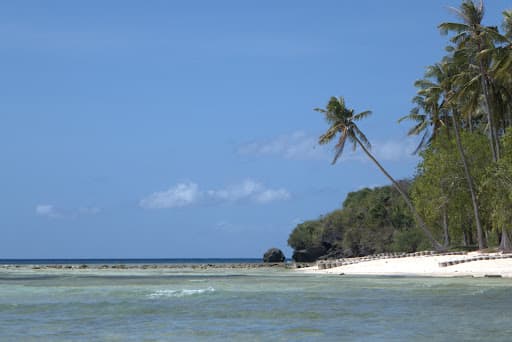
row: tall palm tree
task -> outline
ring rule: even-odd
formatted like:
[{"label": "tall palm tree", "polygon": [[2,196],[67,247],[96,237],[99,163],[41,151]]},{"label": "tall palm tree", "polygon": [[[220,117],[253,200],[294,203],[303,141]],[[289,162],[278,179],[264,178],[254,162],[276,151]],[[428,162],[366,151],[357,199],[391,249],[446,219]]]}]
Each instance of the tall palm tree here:
[{"label": "tall palm tree", "polygon": [[445,58],[443,62],[435,64],[427,69],[426,77],[431,80],[431,89],[425,88],[420,90],[420,93],[427,94],[435,94],[435,100],[439,101],[439,106],[446,112],[451,114],[451,116],[456,143],[460,158],[462,162],[465,176],[471,197],[478,241],[479,249],[485,248],[486,244],[479,212],[479,206],[473,178],[470,171],[466,155],[461,141],[460,132],[460,120],[457,99],[457,90],[453,80],[458,75],[457,71],[458,65],[449,58]]},{"label": "tall palm tree", "polygon": [[434,248],[439,251],[443,250],[443,246],[435,239],[433,235],[415,209],[407,193],[401,188],[399,184],[383,167],[370,152],[371,145],[367,138],[358,127],[356,122],[371,115],[371,111],[366,111],[356,114],[354,110],[347,108],[343,97],[331,97],[325,109],[317,108],[314,110],[323,113],[326,120],[330,126],[326,132],[319,137],[319,144],[326,144],[332,141],[339,133],[339,137],[335,146],[335,153],[332,164],[336,162],[342,154],[347,140],[352,143],[354,151],[359,146],[389,180],[395,188],[401,195],[413,214],[420,227],[424,233],[431,242]]},{"label": "tall palm tree", "polygon": [[473,73],[474,76],[470,82],[479,81],[481,86],[481,92],[483,95],[483,103],[487,118],[491,151],[494,162],[500,158],[500,149],[497,131],[496,118],[496,113],[494,113],[494,103],[492,95],[492,87],[493,83],[489,71],[491,67],[492,59],[492,54],[488,52],[496,48],[495,44],[509,41],[505,36],[501,35],[496,27],[488,27],[481,24],[485,13],[484,9],[483,0],[477,4],[472,0],[464,0],[459,9],[452,8],[461,21],[457,23],[452,22],[442,23],[439,27],[442,33],[454,32],[455,36],[450,39],[456,46],[454,57],[460,61],[465,61],[467,65],[465,72]]}]

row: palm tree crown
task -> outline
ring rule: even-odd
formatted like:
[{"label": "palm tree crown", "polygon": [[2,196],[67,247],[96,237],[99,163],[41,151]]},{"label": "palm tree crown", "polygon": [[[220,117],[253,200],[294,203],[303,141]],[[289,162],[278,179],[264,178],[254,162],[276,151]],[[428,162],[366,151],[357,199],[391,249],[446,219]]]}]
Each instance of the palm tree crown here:
[{"label": "palm tree crown", "polygon": [[367,138],[357,126],[355,122],[371,115],[371,111],[366,111],[356,114],[354,110],[347,108],[343,97],[331,97],[325,109],[319,108],[315,108],[315,111],[323,113],[327,122],[329,123],[330,127],[319,139],[319,144],[326,144],[332,141],[339,132],[340,134],[335,149],[335,155],[332,164],[334,164],[342,154],[346,143],[347,139],[352,143],[354,151],[357,148],[358,140],[362,142],[366,148],[371,149],[371,145]]}]

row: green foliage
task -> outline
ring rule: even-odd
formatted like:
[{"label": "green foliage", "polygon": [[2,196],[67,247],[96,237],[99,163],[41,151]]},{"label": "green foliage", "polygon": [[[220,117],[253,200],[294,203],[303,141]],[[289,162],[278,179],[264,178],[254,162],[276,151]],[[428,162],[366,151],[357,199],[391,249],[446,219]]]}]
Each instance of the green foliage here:
[{"label": "green foliage", "polygon": [[496,232],[500,232],[503,228],[508,229],[512,221],[512,132],[510,129],[502,138],[503,153],[502,157],[497,163],[489,165],[486,170],[485,178],[480,187],[480,196],[485,199],[485,208],[489,215],[489,222],[492,229]]},{"label": "green foliage", "polygon": [[293,248],[297,250],[313,247],[320,246],[322,233],[324,228],[320,221],[306,221],[295,228],[290,235],[288,240],[288,244]]},{"label": "green foliage", "polygon": [[[354,192],[349,193],[343,203],[343,208],[332,212],[314,221],[307,221],[297,226],[290,235],[288,243],[293,249],[301,249],[322,246],[330,252],[334,252],[338,255],[355,256],[394,251],[403,245],[403,239],[406,234],[401,231],[416,234],[414,243],[405,249],[414,251],[420,247],[428,249],[430,245],[420,230],[414,228],[414,221],[409,209],[398,192],[391,185],[372,189],[367,188]],[[400,183],[403,189],[409,188],[409,182]]]},{"label": "green foliage", "polygon": [[[412,197],[415,205],[428,223],[437,227],[436,234],[440,237],[443,233],[442,228],[443,214],[446,213],[449,227],[449,234],[452,240],[459,242],[463,240],[464,233],[463,229],[473,225],[473,210],[461,159],[456,147],[454,135],[448,135],[446,130],[443,130],[436,140],[432,141],[430,146],[421,153],[422,160],[418,165],[416,177],[412,187]],[[477,187],[482,183],[485,177],[485,170],[491,159],[488,149],[488,142],[486,137],[479,133],[462,132],[461,139],[468,156],[467,160]]]},{"label": "green foliage", "polygon": [[391,246],[392,251],[397,252],[405,252],[409,253],[414,252],[420,250],[428,250],[430,247],[429,242],[425,240],[423,235],[416,229],[406,229],[395,231],[393,237],[393,242]]}]

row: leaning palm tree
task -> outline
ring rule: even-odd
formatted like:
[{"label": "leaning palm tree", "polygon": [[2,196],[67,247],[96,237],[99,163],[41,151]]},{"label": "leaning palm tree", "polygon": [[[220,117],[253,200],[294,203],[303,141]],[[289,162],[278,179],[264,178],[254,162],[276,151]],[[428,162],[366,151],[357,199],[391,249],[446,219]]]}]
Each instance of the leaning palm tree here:
[{"label": "leaning palm tree", "polygon": [[321,145],[329,143],[339,135],[335,149],[335,153],[332,164],[335,164],[343,152],[347,140],[352,143],[354,151],[359,146],[389,180],[395,188],[401,195],[413,214],[417,222],[424,233],[431,242],[434,248],[439,251],[443,250],[443,246],[435,239],[433,235],[415,209],[412,202],[406,192],[401,188],[399,184],[383,167],[370,152],[371,145],[367,138],[355,123],[355,122],[371,115],[371,111],[366,111],[356,114],[354,110],[347,108],[343,97],[331,97],[325,109],[317,108],[314,110],[322,113],[330,126],[326,132],[318,138]]}]

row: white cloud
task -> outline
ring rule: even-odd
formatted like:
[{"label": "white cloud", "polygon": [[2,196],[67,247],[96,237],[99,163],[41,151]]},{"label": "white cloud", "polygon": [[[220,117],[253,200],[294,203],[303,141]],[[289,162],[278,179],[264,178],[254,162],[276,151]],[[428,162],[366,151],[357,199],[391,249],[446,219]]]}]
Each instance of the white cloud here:
[{"label": "white cloud", "polygon": [[45,216],[51,218],[58,218],[62,216],[58,211],[53,205],[43,204],[39,204],[41,205],[37,205],[35,210],[37,215],[41,216]]},{"label": "white cloud", "polygon": [[240,183],[228,186],[221,189],[201,191],[196,183],[181,183],[164,192],[156,192],[145,198],[140,201],[140,206],[147,209],[171,208],[189,206],[197,203],[201,201],[210,201],[215,203],[238,202],[248,201],[262,204],[282,200],[286,200],[291,197],[290,193],[284,188],[275,188],[277,189],[268,188],[262,184],[251,179],[248,179]]},{"label": "white cloud", "polygon": [[208,196],[213,199],[225,201],[234,201],[249,200],[261,203],[266,203],[279,200],[286,200],[290,198],[290,193],[286,190],[282,188],[278,189],[271,189],[267,188],[262,184],[250,179],[249,179],[239,184],[233,185],[225,189],[217,190],[211,190],[207,192]]},{"label": "white cloud", "polygon": [[254,194],[262,191],[262,185],[254,181],[249,179],[239,184],[228,186],[227,188],[218,190],[211,190],[207,191],[208,197],[219,200],[224,201],[237,201],[254,195]]},{"label": "white cloud", "polygon": [[60,208],[55,207],[54,205],[46,204],[40,204],[36,206],[35,211],[38,216],[41,216],[54,219],[75,218],[79,216],[94,215],[98,214],[102,209],[95,207],[81,207],[77,209],[67,210]]},{"label": "white cloud", "polygon": [[200,199],[201,194],[196,183],[180,183],[175,186],[165,191],[160,192],[156,192],[143,199],[139,203],[141,207],[151,209],[181,207],[191,205]]},{"label": "white cloud", "polygon": [[290,198],[290,193],[284,189],[267,189],[255,195],[255,200],[260,203],[266,203],[279,200],[286,200]]},{"label": "white cloud", "polygon": [[373,149],[375,154],[378,159],[388,161],[397,161],[409,158],[414,158],[413,153],[416,147],[416,140],[409,138],[407,138],[401,141],[395,140],[386,141],[375,145]]},{"label": "white cloud", "polygon": [[269,140],[258,142],[253,142],[242,145],[237,149],[237,154],[245,156],[278,156],[286,159],[299,160],[324,160],[330,158],[324,147],[318,145],[316,137],[307,134],[301,131],[297,131],[290,134],[285,134]]},{"label": "white cloud", "polygon": [[[413,154],[416,146],[415,144],[415,140],[411,138],[406,138],[402,140],[396,140],[376,141],[372,142],[372,147],[370,151],[379,162],[396,162],[416,158]],[[363,150],[358,146],[355,152],[352,149],[352,145],[347,145],[340,161],[350,161],[369,162],[370,160]]]},{"label": "white cloud", "polygon": [[[244,156],[275,156],[291,160],[308,160],[331,161],[334,155],[334,141],[331,145],[320,146],[318,143],[318,136],[309,135],[302,131],[298,131],[290,134],[285,134],[269,140],[257,142],[253,142],[240,146],[237,150],[238,154]],[[394,139],[382,141],[373,141],[371,152],[380,161],[400,161],[405,159],[414,158],[412,155],[416,147],[417,139],[408,137],[401,140]],[[347,144],[343,155],[340,161],[356,161],[365,162],[369,159],[359,147],[354,153],[351,144]]]}]

